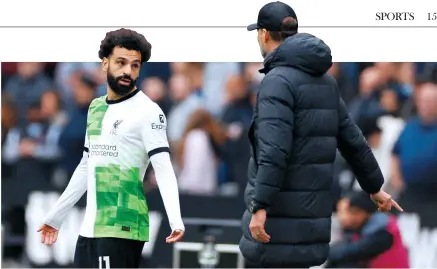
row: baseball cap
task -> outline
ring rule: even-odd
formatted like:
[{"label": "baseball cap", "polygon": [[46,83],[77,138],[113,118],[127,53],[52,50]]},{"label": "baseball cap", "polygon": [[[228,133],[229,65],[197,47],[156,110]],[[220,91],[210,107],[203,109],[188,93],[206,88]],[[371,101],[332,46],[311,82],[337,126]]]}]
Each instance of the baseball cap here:
[{"label": "baseball cap", "polygon": [[271,2],[263,6],[259,11],[257,23],[252,24],[247,27],[247,30],[250,31],[256,30],[261,28],[265,29],[269,31],[281,31],[282,22],[285,18],[290,17],[297,21],[297,16],[293,9],[288,5],[279,1]]},{"label": "baseball cap", "polygon": [[362,191],[357,191],[353,193],[352,193],[349,198],[349,206],[359,208],[369,213],[374,213],[377,209],[377,207],[371,199],[369,195],[369,194],[366,193]]}]

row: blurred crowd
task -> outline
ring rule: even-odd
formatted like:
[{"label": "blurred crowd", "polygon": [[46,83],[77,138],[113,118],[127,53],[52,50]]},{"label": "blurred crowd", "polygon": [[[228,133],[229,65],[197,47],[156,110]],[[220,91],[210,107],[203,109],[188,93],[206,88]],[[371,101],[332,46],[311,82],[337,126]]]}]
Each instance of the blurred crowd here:
[{"label": "blurred crowd", "polygon": [[[161,106],[168,120],[167,132],[181,192],[196,195],[237,195],[243,191],[247,181],[246,172],[250,152],[247,134],[252,115],[252,107],[262,75],[258,72],[263,63],[187,63],[146,63],[143,67],[136,86]],[[2,63],[1,107],[2,111],[2,212],[22,208],[31,190],[48,189],[63,190],[82,156],[88,106],[94,97],[106,94],[106,77],[100,72],[100,63]],[[437,63],[335,63],[329,71],[337,79],[340,92],[350,111],[351,116],[361,128],[377,158],[386,179],[385,186],[399,201],[406,211],[417,212],[425,226],[437,227],[437,218],[433,212],[437,202],[437,89]],[[338,199],[358,186],[353,175],[344,159],[338,156],[336,165],[334,190]],[[152,168],[146,175],[145,191],[156,187]]]},{"label": "blurred crowd", "polygon": [[[246,167],[249,152],[246,131],[250,124],[253,104],[262,75],[257,71],[262,67],[262,63],[147,63],[142,69],[136,86],[161,106],[168,120],[168,134],[181,191],[201,195],[232,195],[238,193],[246,182]],[[58,187],[64,188],[82,155],[87,109],[92,99],[106,93],[105,78],[98,63],[2,63],[2,187],[13,195],[15,202],[24,202],[28,191],[38,188]],[[397,194],[408,185],[425,185],[421,193],[437,185],[436,175],[427,175],[436,163],[433,159],[437,152],[435,138],[419,128],[405,128],[406,123],[414,125],[414,117],[427,118],[431,123],[436,116],[435,85],[437,65],[432,63],[335,63],[330,71],[338,81],[340,92],[349,108],[352,117],[366,136],[377,157],[387,181],[386,187]],[[339,155],[337,177],[340,191],[356,184],[347,167]],[[152,171],[148,172],[147,188],[156,187]],[[416,145],[419,141],[427,142],[421,153]],[[404,129],[410,130],[402,139],[398,139]],[[17,192],[23,197],[17,200]],[[426,169],[423,173],[416,169]]]}]

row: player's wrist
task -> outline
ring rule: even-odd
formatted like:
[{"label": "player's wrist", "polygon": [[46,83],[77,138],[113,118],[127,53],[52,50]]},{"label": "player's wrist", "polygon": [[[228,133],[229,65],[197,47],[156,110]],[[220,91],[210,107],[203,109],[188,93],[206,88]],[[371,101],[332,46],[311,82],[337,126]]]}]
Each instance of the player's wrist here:
[{"label": "player's wrist", "polygon": [[185,231],[185,227],[184,224],[180,223],[178,224],[174,224],[170,225],[171,229],[173,232],[176,231],[180,230],[181,231]]}]

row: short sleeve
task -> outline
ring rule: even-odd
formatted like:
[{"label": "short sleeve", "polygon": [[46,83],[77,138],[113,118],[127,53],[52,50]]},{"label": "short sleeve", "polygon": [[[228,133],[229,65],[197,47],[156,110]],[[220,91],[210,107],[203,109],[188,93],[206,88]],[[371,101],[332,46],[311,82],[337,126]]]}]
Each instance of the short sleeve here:
[{"label": "short sleeve", "polygon": [[154,107],[146,114],[144,122],[141,126],[141,134],[143,142],[144,147],[150,159],[154,155],[158,153],[165,152],[170,152],[169,147],[166,130],[167,128],[167,120],[164,114],[161,109],[158,105],[154,104]]},{"label": "short sleeve", "polygon": [[87,131],[86,131],[84,139],[84,150],[85,152],[89,152],[89,141]]},{"label": "short sleeve", "polygon": [[405,139],[404,138],[406,135],[407,130],[408,132],[408,125],[406,125],[404,129],[400,134],[393,146],[392,150],[392,154],[398,156],[401,154],[402,147],[401,147],[404,142]]}]

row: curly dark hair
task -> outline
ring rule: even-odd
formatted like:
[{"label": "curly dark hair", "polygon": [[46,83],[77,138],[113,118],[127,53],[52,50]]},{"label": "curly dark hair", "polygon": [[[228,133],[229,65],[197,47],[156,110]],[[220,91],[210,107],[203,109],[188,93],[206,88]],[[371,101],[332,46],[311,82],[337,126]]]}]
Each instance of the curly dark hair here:
[{"label": "curly dark hair", "polygon": [[135,31],[128,29],[123,28],[108,32],[103,40],[102,40],[98,54],[100,59],[102,59],[111,55],[115,47],[119,47],[140,52],[141,54],[141,61],[146,62],[150,59],[151,55],[151,45],[142,34],[140,34]]}]

